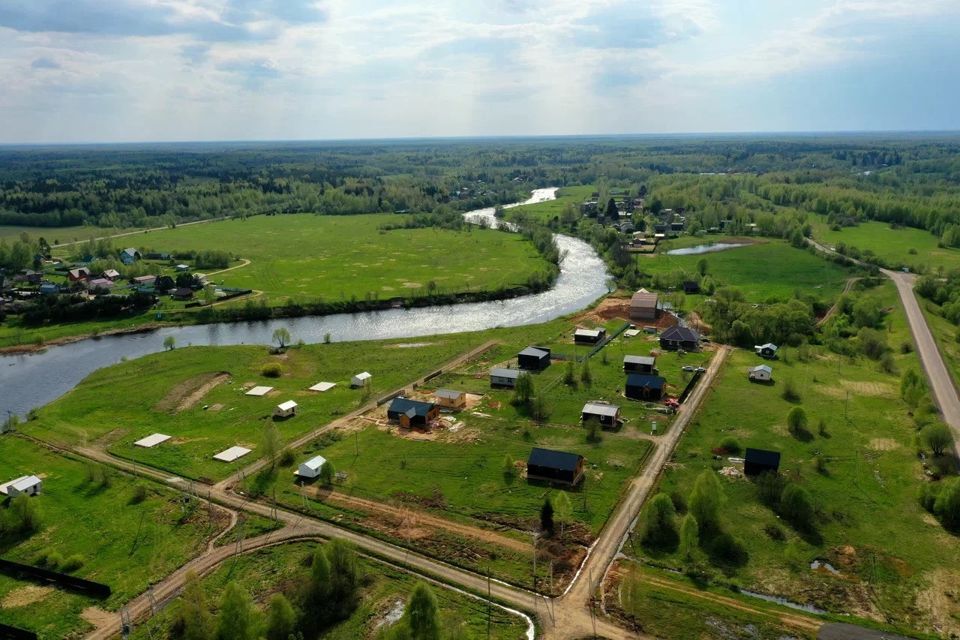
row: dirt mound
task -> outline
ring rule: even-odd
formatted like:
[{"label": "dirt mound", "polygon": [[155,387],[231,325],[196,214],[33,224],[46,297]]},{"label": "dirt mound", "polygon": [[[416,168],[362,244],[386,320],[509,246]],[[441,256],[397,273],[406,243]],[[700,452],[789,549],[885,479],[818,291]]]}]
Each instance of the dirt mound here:
[{"label": "dirt mound", "polygon": [[158,411],[171,412],[181,412],[194,406],[208,393],[217,386],[228,380],[231,375],[227,372],[213,372],[197,376],[184,381],[172,388],[164,398],[157,403],[155,407]]},{"label": "dirt mound", "polygon": [[0,603],[0,608],[14,608],[26,606],[39,602],[55,590],[53,587],[33,585],[29,585],[9,592]]}]

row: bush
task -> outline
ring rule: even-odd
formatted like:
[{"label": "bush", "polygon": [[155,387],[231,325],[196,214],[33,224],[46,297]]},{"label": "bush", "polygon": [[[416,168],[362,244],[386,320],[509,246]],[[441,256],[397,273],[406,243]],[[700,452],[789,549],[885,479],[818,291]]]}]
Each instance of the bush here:
[{"label": "bush", "polygon": [[800,486],[791,483],[785,487],[780,499],[780,515],[798,530],[805,531],[813,530],[814,525],[814,512],[808,492]]},{"label": "bush", "polygon": [[295,456],[293,452],[288,448],[284,448],[279,457],[278,465],[285,468],[293,465],[295,461]]},{"label": "bush", "polygon": [[641,537],[642,545],[656,549],[671,549],[677,546],[679,538],[676,522],[676,512],[673,504],[669,496],[663,493],[658,493],[652,500],[645,515]]},{"label": "bush", "polygon": [[801,396],[792,379],[787,379],[784,383],[784,387],[781,393],[782,398],[787,401],[793,403],[801,402]]},{"label": "bush", "polygon": [[57,551],[52,551],[42,554],[38,562],[41,566],[54,571],[58,570],[60,566],[64,563],[64,557]]},{"label": "bush", "polygon": [[148,493],[146,488],[143,484],[139,484],[134,487],[134,489],[129,502],[132,505],[136,505],[142,503],[146,498]]},{"label": "bush", "polygon": [[265,377],[272,378],[278,378],[282,376],[283,371],[281,366],[279,363],[271,362],[273,363],[268,363],[262,366],[261,371],[261,375]]},{"label": "bush", "polygon": [[808,429],[808,422],[806,414],[802,407],[795,407],[790,410],[787,418],[788,428],[789,432],[797,439],[803,441],[809,441],[812,437]]},{"label": "bush", "polygon": [[81,554],[74,554],[65,559],[62,563],[60,569],[64,573],[71,573],[79,569],[84,566],[85,560]]},{"label": "bush", "polygon": [[711,540],[708,547],[712,558],[715,562],[737,566],[741,566],[746,563],[748,556],[746,549],[730,534],[725,532],[717,535]]},{"label": "bush", "polygon": [[764,527],[764,531],[768,537],[772,540],[780,542],[784,541],[787,538],[782,528],[774,524],[769,524]]},{"label": "bush", "polygon": [[944,455],[949,447],[953,444],[952,434],[949,428],[942,423],[938,422],[929,425],[922,430],[921,434],[923,442],[929,447],[934,456],[939,457]]},{"label": "bush", "polygon": [[755,482],[758,494],[758,500],[770,508],[775,510],[779,507],[780,499],[787,481],[779,474],[772,472],[765,472],[758,476]]},{"label": "bush", "polygon": [[960,479],[955,478],[944,482],[939,491],[934,503],[934,513],[939,517],[945,528],[954,531],[960,530]]},{"label": "bush", "polygon": [[721,442],[719,448],[723,450],[727,453],[733,455],[740,453],[741,449],[741,445],[739,443],[735,438],[731,437],[725,437]]}]

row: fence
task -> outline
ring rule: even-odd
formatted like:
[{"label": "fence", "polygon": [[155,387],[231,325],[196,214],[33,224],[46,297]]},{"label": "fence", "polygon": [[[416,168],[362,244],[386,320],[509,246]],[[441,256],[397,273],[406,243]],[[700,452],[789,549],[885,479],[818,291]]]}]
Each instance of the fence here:
[{"label": "fence", "polygon": [[107,598],[112,594],[109,586],[41,568],[0,559],[0,573],[19,579],[25,579],[48,583],[63,589],[97,598]]},{"label": "fence", "polygon": [[704,371],[696,370],[678,400],[678,402],[682,404],[686,399],[692,391],[698,381],[703,374]]}]

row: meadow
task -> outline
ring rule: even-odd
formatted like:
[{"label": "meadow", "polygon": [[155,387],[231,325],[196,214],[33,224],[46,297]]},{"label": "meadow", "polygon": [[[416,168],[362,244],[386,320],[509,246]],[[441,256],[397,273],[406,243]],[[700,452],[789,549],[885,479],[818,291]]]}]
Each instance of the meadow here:
[{"label": "meadow", "polygon": [[34,473],[43,479],[42,495],[32,498],[41,519],[41,530],[27,537],[0,538],[0,554],[7,560],[36,565],[45,554],[57,554],[64,560],[76,555],[83,563],[72,575],[110,585],[113,595],[103,601],[0,575],[0,622],[36,632],[41,639],[52,640],[66,637],[91,627],[80,615],[88,606],[114,610],[203,550],[207,541],[227,524],[226,517],[193,503],[184,503],[178,493],[113,472],[95,464],[58,454],[14,435],[0,436],[0,477],[3,481]]},{"label": "meadow", "polygon": [[[239,556],[200,581],[207,600],[215,609],[228,583],[235,582],[251,594],[258,609],[263,612],[271,594],[296,589],[296,585],[307,580],[310,570],[307,564],[316,547],[316,543],[302,542],[269,548]],[[359,558],[358,565],[363,576],[360,605],[348,619],[325,631],[323,637],[328,640],[351,640],[357,638],[374,638],[391,626],[386,615],[401,603],[405,604],[417,580],[413,575],[369,559]],[[491,634],[487,635],[488,621],[486,604],[465,595],[433,585],[433,590],[439,604],[441,629],[444,637],[477,640],[488,637],[497,640],[517,640],[525,636],[526,624],[522,619],[495,607],[491,609]],[[179,598],[156,616],[137,628],[131,639],[138,640],[168,636]]]},{"label": "meadow", "polygon": [[[726,499],[721,511],[722,528],[741,543],[744,553],[739,562],[714,562],[712,570],[734,585],[898,626],[905,625],[930,632],[934,626],[956,632],[958,606],[941,595],[960,586],[960,576],[954,568],[960,557],[956,539],[919,506],[917,495],[924,478],[917,454],[916,430],[907,405],[899,400],[899,374],[883,373],[875,362],[863,358],[851,359],[814,347],[803,359],[797,349],[781,350],[781,359],[772,363],[775,383],[771,386],[748,383],[746,370],[760,361],[753,353],[738,350],[731,355],[710,397],[686,432],[658,487],[663,493],[687,496],[696,478],[704,469],[714,472],[731,463],[713,458],[723,439],[733,437],[739,445],[781,452],[780,474],[809,491],[815,510],[814,531],[795,530],[760,501],[754,481],[720,477]],[[892,284],[857,294],[861,298],[873,298],[889,310],[884,333],[894,351],[895,370],[920,369],[916,355],[899,347],[912,341]],[[798,438],[788,433],[786,415],[795,406],[803,406],[809,421],[809,437]],[[668,566],[680,566],[673,550],[646,550],[647,559]],[[789,380],[794,385],[800,400],[789,401],[781,394]],[[816,559],[830,563],[835,570],[812,570],[809,564]]]},{"label": "meadow", "polygon": [[[12,240],[18,238],[24,233],[33,238],[44,237],[52,247],[67,243],[86,241],[91,238],[99,238],[111,235],[136,231],[136,229],[92,226],[46,227],[0,225],[0,239]],[[122,243],[121,238],[117,241]]]},{"label": "meadow", "polygon": [[[681,271],[691,276],[698,274],[698,263],[704,259],[707,264],[707,273],[718,286],[736,287],[742,291],[748,301],[761,302],[790,299],[797,292],[826,300],[835,299],[851,274],[849,270],[778,240],[733,238],[709,236],[701,238],[684,238],[663,243],[655,254],[637,256],[638,266],[643,273],[664,275]],[[695,245],[721,242],[734,243],[750,241],[749,245],[701,255],[667,255],[666,251]]]},{"label": "meadow", "polygon": [[506,210],[506,215],[508,219],[523,215],[543,223],[547,223],[560,216],[565,208],[570,204],[576,205],[579,214],[579,205],[590,198],[592,194],[597,189],[592,185],[578,185],[558,188],[556,199],[544,202],[514,207]]},{"label": "meadow", "polygon": [[845,227],[839,230],[832,230],[825,217],[812,215],[810,218],[813,224],[815,240],[832,248],[841,242],[850,247],[854,247],[862,251],[869,250],[894,268],[904,265],[919,272],[941,268],[948,270],[960,267],[960,249],[938,247],[938,237],[927,231],[910,227],[893,227],[886,223],[874,221],[866,221],[852,227]]}]

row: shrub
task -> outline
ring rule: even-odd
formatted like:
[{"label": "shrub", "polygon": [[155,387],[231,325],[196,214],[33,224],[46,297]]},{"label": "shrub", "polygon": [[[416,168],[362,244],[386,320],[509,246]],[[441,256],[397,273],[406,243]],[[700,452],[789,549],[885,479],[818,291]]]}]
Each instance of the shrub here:
[{"label": "shrub", "polygon": [[793,380],[788,378],[784,383],[784,387],[781,395],[784,400],[794,403],[800,402],[801,396]]},{"label": "shrub", "polygon": [[732,455],[738,454],[741,450],[741,446],[738,441],[734,438],[728,436],[721,441],[719,448]]},{"label": "shrub", "polygon": [[46,553],[43,557],[43,566],[51,570],[56,571],[64,562],[63,556],[57,551],[53,551]]},{"label": "shrub", "polygon": [[943,483],[934,502],[934,511],[946,528],[952,531],[956,531],[960,530],[960,479],[955,478]]},{"label": "shrub", "polygon": [[948,427],[942,423],[938,422],[929,425],[923,429],[921,433],[923,441],[930,449],[934,456],[939,457],[944,455],[946,451],[953,443],[952,433]]},{"label": "shrub", "polygon": [[130,499],[130,505],[136,505],[142,503],[146,499],[147,495],[147,489],[143,484],[139,484],[134,487],[134,489]]},{"label": "shrub", "polygon": [[71,573],[79,569],[84,566],[85,560],[81,554],[74,554],[65,559],[61,565],[60,570],[64,573]]},{"label": "shrub", "polygon": [[715,562],[739,566],[744,564],[747,560],[748,556],[745,549],[731,534],[723,532],[719,534],[712,539],[709,544],[709,550]]},{"label": "shrub", "polygon": [[696,519],[702,532],[708,531],[719,528],[719,513],[724,499],[723,491],[716,473],[705,469],[696,479],[689,500],[689,510]]},{"label": "shrub", "polygon": [[806,414],[802,407],[795,407],[790,410],[787,419],[789,433],[802,442],[810,439],[811,435],[808,429],[808,422]]},{"label": "shrub", "polygon": [[773,509],[777,509],[779,505],[780,499],[787,481],[779,474],[772,472],[765,472],[758,476],[755,482],[760,502]]},{"label": "shrub", "polygon": [[641,539],[643,545],[657,549],[673,548],[677,545],[679,537],[676,522],[676,512],[673,504],[669,496],[663,493],[658,493],[652,500],[645,515]]},{"label": "shrub", "polygon": [[785,487],[780,499],[780,512],[782,517],[789,522],[797,529],[803,531],[811,530],[814,525],[814,512],[808,492],[800,486],[791,483]]},{"label": "shrub", "polygon": [[283,372],[281,365],[279,363],[271,362],[263,365],[261,369],[261,375],[265,377],[272,378],[280,378]]},{"label": "shrub", "polygon": [[295,461],[295,457],[293,452],[288,448],[284,448],[280,455],[278,462],[281,467],[289,467],[293,465]]},{"label": "shrub", "polygon": [[772,540],[780,542],[784,541],[787,538],[782,528],[774,524],[769,524],[764,527],[764,531],[768,537]]}]

